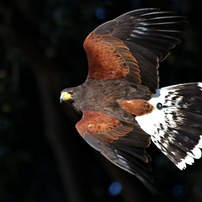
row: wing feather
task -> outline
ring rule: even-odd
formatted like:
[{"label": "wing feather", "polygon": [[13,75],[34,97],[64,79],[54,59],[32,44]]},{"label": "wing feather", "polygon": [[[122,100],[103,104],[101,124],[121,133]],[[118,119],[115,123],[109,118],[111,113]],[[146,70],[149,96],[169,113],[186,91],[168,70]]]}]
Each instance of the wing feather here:
[{"label": "wing feather", "polygon": [[116,18],[101,25],[92,32],[89,35],[84,42],[84,48],[87,54],[89,66],[88,78],[93,78],[102,80],[119,79],[125,79],[133,83],[147,86],[152,93],[155,93],[158,86],[158,81],[159,81],[157,69],[160,61],[164,60],[169,55],[169,51],[182,41],[180,39],[184,34],[183,29],[187,23],[184,17],[178,16],[173,12],[167,11],[159,11],[159,9],[153,8],[147,8],[132,11],[124,14]]},{"label": "wing feather", "polygon": [[149,146],[150,142],[150,136],[143,132],[138,126],[134,128],[134,125],[123,122],[121,122],[115,118],[108,115],[102,112],[88,111],[83,111],[83,118],[77,123],[76,127],[78,131],[85,141],[98,151],[113,163],[123,169],[136,176],[145,183],[145,181],[153,181],[150,175],[151,168],[149,164],[151,160],[150,156],[146,152],[145,148]]}]

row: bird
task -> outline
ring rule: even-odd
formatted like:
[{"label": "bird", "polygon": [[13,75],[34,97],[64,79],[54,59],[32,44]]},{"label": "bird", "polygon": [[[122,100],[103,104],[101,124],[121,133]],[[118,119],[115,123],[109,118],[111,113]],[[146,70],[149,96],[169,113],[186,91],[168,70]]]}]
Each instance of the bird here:
[{"label": "bird", "polygon": [[76,111],[80,112],[82,116],[81,120],[76,123],[76,129],[81,136],[86,142],[110,161],[122,169],[134,175],[142,181],[152,181],[150,174],[152,170],[151,165],[151,158],[146,149],[153,143],[166,156],[181,170],[194,163],[195,159],[201,158],[202,138],[202,82],[196,82],[177,84],[165,87],[159,87],[159,64],[167,58],[173,48],[180,43],[185,34],[185,29],[188,23],[186,17],[178,15],[175,11],[163,11],[158,8],[142,8],[125,13],[114,19],[106,22],[94,29],[85,39],[83,45],[87,56],[88,64],[88,74],[84,83],[75,87],[68,87],[61,91],[60,98],[60,102],[70,103]]}]

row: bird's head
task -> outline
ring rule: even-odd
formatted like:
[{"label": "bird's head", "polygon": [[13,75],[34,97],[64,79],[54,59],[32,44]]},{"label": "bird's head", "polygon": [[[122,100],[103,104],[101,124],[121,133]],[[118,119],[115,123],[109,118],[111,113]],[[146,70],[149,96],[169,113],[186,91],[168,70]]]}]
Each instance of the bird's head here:
[{"label": "bird's head", "polygon": [[60,102],[64,102],[62,101],[66,102],[69,102],[74,101],[78,92],[78,89],[76,88],[68,88],[64,89],[61,93],[60,98]]},{"label": "bird's head", "polygon": [[60,99],[60,103],[62,102],[66,102],[66,103],[71,105],[78,113],[81,113],[81,108],[83,99],[82,98],[82,85],[75,87],[67,88],[61,91]]}]

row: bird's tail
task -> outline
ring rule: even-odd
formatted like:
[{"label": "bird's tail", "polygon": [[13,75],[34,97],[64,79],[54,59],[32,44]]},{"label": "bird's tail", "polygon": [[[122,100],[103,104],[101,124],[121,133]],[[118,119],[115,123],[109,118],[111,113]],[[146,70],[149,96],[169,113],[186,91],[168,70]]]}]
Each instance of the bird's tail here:
[{"label": "bird's tail", "polygon": [[159,89],[156,94],[153,98],[149,100],[149,103],[153,105],[154,109],[151,113],[141,116],[136,117],[139,124],[144,131],[151,135],[153,143],[180,169],[186,169],[186,164],[190,165],[194,163],[194,159],[198,159],[201,157],[202,139],[202,82],[197,83],[191,83],[175,85]]}]

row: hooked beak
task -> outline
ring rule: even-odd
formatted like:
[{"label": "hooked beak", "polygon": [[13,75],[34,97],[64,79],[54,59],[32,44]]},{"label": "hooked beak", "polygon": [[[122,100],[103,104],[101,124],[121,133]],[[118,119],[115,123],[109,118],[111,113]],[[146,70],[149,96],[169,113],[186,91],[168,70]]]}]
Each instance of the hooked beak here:
[{"label": "hooked beak", "polygon": [[60,101],[61,104],[63,101],[67,101],[72,99],[72,98],[71,94],[70,94],[66,92],[61,92]]}]

